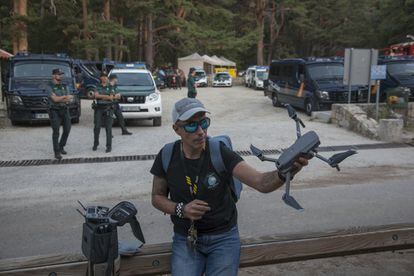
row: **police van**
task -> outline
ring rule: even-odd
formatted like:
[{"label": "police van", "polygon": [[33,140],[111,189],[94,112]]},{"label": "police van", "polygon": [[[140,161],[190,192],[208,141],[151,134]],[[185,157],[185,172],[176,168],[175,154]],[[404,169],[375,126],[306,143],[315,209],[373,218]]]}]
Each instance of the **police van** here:
[{"label": "police van", "polygon": [[85,60],[81,60],[77,59],[74,62],[76,84],[79,91],[79,96],[82,98],[86,98],[93,99],[95,89],[99,85],[100,81],[99,76],[101,71],[97,67],[95,62]]},{"label": "police van", "polygon": [[[381,81],[381,95],[385,95],[389,89],[393,89],[398,88],[409,94],[409,101],[414,101],[414,56],[387,56],[379,59],[379,64],[387,66],[387,72],[386,79]],[[380,97],[383,99],[385,97]]]},{"label": "police van", "polygon": [[74,96],[68,106],[72,123],[78,123],[81,112],[81,105],[75,83],[75,76],[73,70],[73,60],[65,54],[48,55],[44,54],[33,54],[25,52],[16,54],[10,61],[7,75],[8,81],[6,93],[6,101],[9,118],[14,126],[19,122],[49,121],[49,96],[51,91],[52,75],[52,70],[58,68],[64,73],[62,81]]},{"label": "police van", "polygon": [[162,120],[162,112],[161,95],[157,87],[150,71],[143,68],[141,64],[130,63],[122,65],[118,64],[110,71],[109,76],[115,74],[118,79],[118,88],[121,95],[121,98],[119,102],[124,119],[147,119],[153,121],[153,126],[161,126]]},{"label": "police van", "polygon": [[[270,66],[268,80],[265,81],[264,95],[270,98],[274,106],[280,106],[287,103],[304,110],[309,117],[313,111],[326,110],[330,110],[333,103],[348,103],[348,86],[343,84],[344,67],[342,58],[310,58],[302,59],[298,58],[296,59],[285,59],[272,61]],[[367,87],[361,86],[351,86],[351,102],[366,102],[368,91]]]}]

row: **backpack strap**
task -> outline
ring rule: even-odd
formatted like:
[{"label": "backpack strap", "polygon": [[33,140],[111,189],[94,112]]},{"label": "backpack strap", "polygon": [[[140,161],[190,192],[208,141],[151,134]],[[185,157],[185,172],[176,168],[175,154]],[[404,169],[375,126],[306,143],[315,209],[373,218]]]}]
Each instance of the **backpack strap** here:
[{"label": "backpack strap", "polygon": [[163,168],[164,170],[166,174],[171,160],[174,146],[176,142],[172,142],[167,144],[162,148],[161,154]]},{"label": "backpack strap", "polygon": [[226,170],[222,157],[220,148],[220,144],[221,140],[216,138],[213,138],[209,137],[208,142],[209,149],[210,153],[210,157],[214,168],[219,174],[222,174],[226,172]]}]

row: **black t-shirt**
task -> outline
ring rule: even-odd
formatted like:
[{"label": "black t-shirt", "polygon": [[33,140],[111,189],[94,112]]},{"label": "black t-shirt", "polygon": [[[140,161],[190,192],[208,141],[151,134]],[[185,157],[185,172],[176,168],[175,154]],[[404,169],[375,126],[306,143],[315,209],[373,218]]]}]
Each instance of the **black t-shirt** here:
[{"label": "black t-shirt", "polygon": [[[222,156],[226,169],[226,173],[221,175],[213,168],[208,147],[204,153],[204,160],[198,183],[198,190],[196,198],[207,202],[211,210],[205,213],[203,217],[195,222],[195,226],[199,234],[217,234],[225,232],[231,229],[237,222],[237,210],[229,185],[229,181],[231,173],[236,165],[243,160],[238,154],[221,144],[220,148]],[[193,199],[189,187],[186,183],[184,170],[180,156],[180,141],[176,141],[170,163],[167,172],[164,171],[162,164],[161,150],[158,154],[150,171],[154,175],[167,179],[170,199],[175,202],[190,203]],[[171,218],[174,225],[174,232],[184,235],[187,235],[191,220],[178,218],[174,214]],[[184,157],[185,166],[192,182],[194,182],[198,173],[200,159],[188,159]]]}]

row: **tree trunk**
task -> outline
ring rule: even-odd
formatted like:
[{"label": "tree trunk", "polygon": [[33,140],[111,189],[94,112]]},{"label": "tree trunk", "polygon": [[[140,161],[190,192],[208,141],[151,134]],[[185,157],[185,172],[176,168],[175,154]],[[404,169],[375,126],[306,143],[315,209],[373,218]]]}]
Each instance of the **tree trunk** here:
[{"label": "tree trunk", "polygon": [[143,58],[143,54],[144,32],[143,28],[144,24],[143,20],[141,19],[140,18],[138,25],[138,60],[140,61],[144,60]]},{"label": "tree trunk", "polygon": [[268,63],[269,65],[272,59],[273,59],[273,55],[275,43],[278,40],[283,29],[285,24],[285,12],[290,9],[287,8],[282,4],[279,5],[279,8],[280,18],[278,23],[277,8],[275,0],[274,2],[273,0],[272,5],[270,23],[270,39],[269,48],[268,59]]},{"label": "tree trunk", "polygon": [[275,1],[272,1],[272,5],[270,19],[270,40],[268,54],[267,62],[270,66],[270,64],[273,58],[273,50],[275,39],[276,17],[276,5]]},{"label": "tree trunk", "polygon": [[[13,35],[12,41],[13,45],[13,54],[16,54],[19,50],[19,46],[18,35]],[[19,0],[14,0],[13,11],[13,12],[15,15],[18,14]],[[19,32],[18,31],[18,26],[19,28],[17,21],[15,24],[15,33]]]},{"label": "tree trunk", "polygon": [[40,18],[43,19],[45,14],[45,4],[47,0],[41,0],[40,13]]},{"label": "tree trunk", "polygon": [[266,6],[266,0],[256,0],[256,19],[257,27],[259,32],[259,36],[257,44],[257,65],[263,65],[264,63],[264,41],[263,43],[264,35],[264,14]]},{"label": "tree trunk", "polygon": [[[94,53],[95,57],[95,61],[99,61],[100,60],[99,47],[96,47]],[[96,29],[96,23],[97,19],[96,17],[96,13],[92,13],[92,18],[93,28],[91,29]]]},{"label": "tree trunk", "polygon": [[[120,61],[122,61],[123,57],[123,47],[124,39],[122,35],[119,35],[119,42],[118,59]],[[120,17],[119,22],[122,27],[123,25],[124,19],[122,18],[124,17]]]},{"label": "tree trunk", "polygon": [[90,53],[88,48],[89,44],[88,42],[90,38],[89,30],[88,25],[88,12],[87,8],[88,4],[88,0],[82,0],[82,9],[83,33],[83,38],[86,46],[85,49],[85,55],[87,60],[90,60],[91,57],[91,53]]},{"label": "tree trunk", "polygon": [[152,14],[148,14],[146,18],[147,19],[147,23],[146,25],[147,29],[146,31],[147,35],[145,51],[145,55],[146,63],[150,66],[148,67],[152,69],[153,65],[154,50],[153,39],[153,21]]},{"label": "tree trunk", "polygon": [[[110,21],[110,0],[104,0],[103,12],[103,16],[105,21]],[[107,45],[105,53],[106,58],[110,59],[111,61],[112,57],[112,49],[111,45]]]},{"label": "tree trunk", "polygon": [[[22,21],[17,21],[16,24],[17,35],[14,37],[13,42],[13,50],[14,54],[21,51],[27,51],[28,49],[27,32],[27,28],[26,23]],[[14,0],[14,13],[20,16],[27,16],[27,0]]]}]

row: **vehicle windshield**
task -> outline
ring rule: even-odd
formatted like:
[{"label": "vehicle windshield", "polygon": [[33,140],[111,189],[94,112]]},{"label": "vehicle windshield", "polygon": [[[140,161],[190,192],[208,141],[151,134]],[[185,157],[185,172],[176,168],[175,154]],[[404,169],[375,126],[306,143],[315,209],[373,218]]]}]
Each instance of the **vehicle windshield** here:
[{"label": "vehicle windshield", "polygon": [[145,73],[137,73],[133,72],[135,73],[116,73],[116,74],[118,78],[118,85],[121,86],[152,86],[153,84],[153,80],[151,74]]},{"label": "vehicle windshield", "polygon": [[267,72],[265,71],[256,71],[256,75],[259,80],[262,80],[267,79]]},{"label": "vehicle windshield", "polygon": [[316,65],[311,65],[308,67],[308,71],[311,78],[315,80],[326,79],[343,79],[344,70],[344,66],[341,64],[318,64]]},{"label": "vehicle windshield", "polygon": [[394,62],[387,64],[387,71],[392,75],[414,75],[414,62],[412,61],[408,61],[410,62]]},{"label": "vehicle windshield", "polygon": [[230,79],[230,75],[226,73],[218,73],[220,74],[216,74],[215,79],[223,79],[225,80]]},{"label": "vehicle windshield", "polygon": [[64,73],[64,78],[72,78],[72,73],[71,68],[68,63],[50,62],[46,63],[38,62],[17,62],[14,66],[13,71],[14,77],[19,78],[45,78],[52,79],[52,70],[58,68]]},{"label": "vehicle windshield", "polygon": [[94,75],[98,76],[100,75],[100,71],[99,70],[95,64],[87,64],[83,63],[84,67],[85,67]]},{"label": "vehicle windshield", "polygon": [[196,71],[195,73],[195,77],[202,78],[206,76],[205,72],[200,71]]}]

